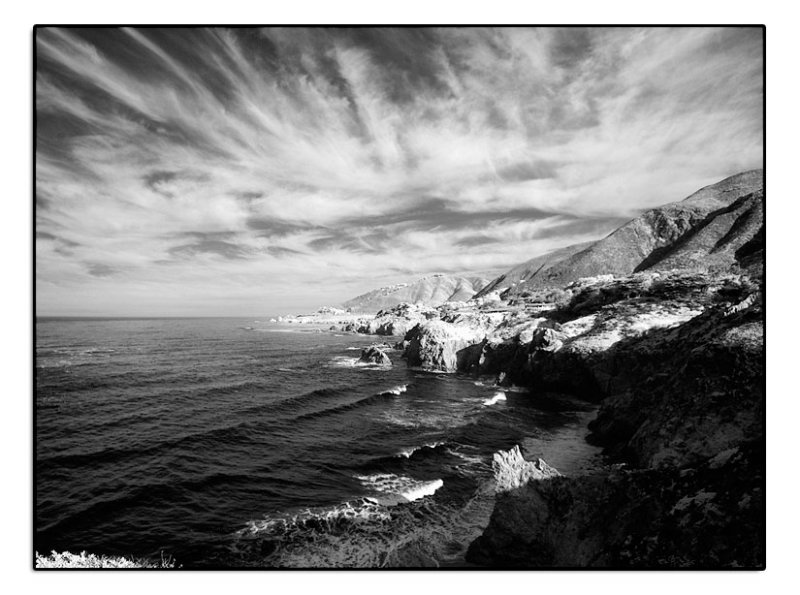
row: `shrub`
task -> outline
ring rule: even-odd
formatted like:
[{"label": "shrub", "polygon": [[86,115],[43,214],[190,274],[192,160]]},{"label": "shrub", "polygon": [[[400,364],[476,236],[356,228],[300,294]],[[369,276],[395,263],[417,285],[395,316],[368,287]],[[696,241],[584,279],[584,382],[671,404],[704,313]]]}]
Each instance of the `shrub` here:
[{"label": "shrub", "polygon": [[170,556],[162,557],[160,561],[154,561],[143,559],[127,559],[123,557],[103,556],[88,554],[84,551],[79,554],[73,554],[69,552],[59,553],[54,551],[48,556],[43,556],[35,552],[35,565],[36,569],[45,568],[80,569],[95,569],[102,568],[107,569],[142,568],[159,569],[174,568],[175,563]]}]

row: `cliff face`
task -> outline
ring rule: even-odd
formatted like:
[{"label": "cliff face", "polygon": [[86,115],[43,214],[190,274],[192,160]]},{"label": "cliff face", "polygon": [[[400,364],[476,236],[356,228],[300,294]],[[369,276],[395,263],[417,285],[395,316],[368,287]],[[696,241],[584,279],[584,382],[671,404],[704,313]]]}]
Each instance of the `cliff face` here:
[{"label": "cliff face", "polygon": [[[678,294],[673,286],[670,299],[692,299],[696,305],[707,304],[704,312],[674,326],[658,327],[616,342],[607,349],[573,351],[572,368],[561,362],[546,371],[567,378],[583,373],[581,384],[592,382],[603,398],[597,417],[590,425],[592,442],[605,446],[607,455],[625,465],[589,475],[533,481],[499,495],[487,530],[471,545],[467,559],[477,564],[506,567],[574,567],[689,568],[764,567],[764,474],[765,460],[764,423],[765,389],[763,303],[754,283],[734,284],[730,278],[721,283],[707,280],[705,290],[692,298],[686,283]],[[570,308],[620,309],[631,305],[628,299],[612,303],[594,291],[594,301],[574,300]],[[527,372],[543,375],[534,362]],[[548,354],[551,358],[566,348],[564,344]]]},{"label": "cliff face", "polygon": [[679,269],[700,270],[724,270],[736,261],[735,252],[755,235],[763,222],[763,169],[741,173],[701,189],[684,200],[647,211],[604,238],[588,246],[578,245],[529,261],[494,280],[478,296],[486,295],[490,290],[507,289],[512,296],[528,291],[550,287],[562,287],[581,278],[607,274],[626,275],[638,271]]},{"label": "cliff face", "polygon": [[342,304],[342,308],[347,308],[355,312],[374,313],[380,310],[391,308],[402,303],[418,304],[429,306],[437,306],[452,301],[465,301],[471,298],[486,285],[487,280],[479,277],[467,277],[451,276],[436,274],[411,283],[406,283],[380,288],[358,296]]}]

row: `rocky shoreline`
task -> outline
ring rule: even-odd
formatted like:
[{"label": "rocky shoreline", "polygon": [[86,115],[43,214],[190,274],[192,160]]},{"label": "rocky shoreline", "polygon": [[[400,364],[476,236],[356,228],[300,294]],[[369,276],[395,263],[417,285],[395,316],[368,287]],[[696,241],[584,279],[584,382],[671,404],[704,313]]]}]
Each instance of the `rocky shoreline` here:
[{"label": "rocky shoreline", "polygon": [[403,304],[369,317],[345,317],[335,321],[320,314],[315,321],[336,331],[404,337],[395,344],[410,366],[424,370],[496,376],[499,385],[524,387],[532,392],[561,392],[600,404],[597,416],[587,427],[587,440],[603,447],[612,471],[565,478],[541,462],[547,473],[534,472],[518,452],[497,455],[495,470],[501,489],[488,528],[469,548],[468,562],[491,567],[764,568],[764,420],[765,380],[763,290],[760,278],[738,273],[666,271],[582,278],[551,294],[552,300],[527,299],[507,290],[465,302],[445,304],[436,308]]}]

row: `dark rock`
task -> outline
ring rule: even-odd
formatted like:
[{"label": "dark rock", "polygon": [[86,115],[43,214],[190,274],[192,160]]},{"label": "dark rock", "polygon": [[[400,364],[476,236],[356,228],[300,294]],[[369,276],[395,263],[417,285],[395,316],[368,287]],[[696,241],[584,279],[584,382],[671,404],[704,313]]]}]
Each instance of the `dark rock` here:
[{"label": "dark rock", "polygon": [[359,359],[360,362],[391,366],[392,364],[391,360],[384,350],[384,345],[374,345],[366,348],[362,349],[361,355]]},{"label": "dark rock", "polygon": [[468,548],[467,561],[485,566],[547,568],[599,567],[664,569],[683,568],[764,568],[764,457],[763,442],[743,444],[708,460],[701,466],[685,469],[667,468],[632,471],[621,469],[575,478],[555,477],[547,481],[532,481],[517,489],[498,494],[488,529]]}]

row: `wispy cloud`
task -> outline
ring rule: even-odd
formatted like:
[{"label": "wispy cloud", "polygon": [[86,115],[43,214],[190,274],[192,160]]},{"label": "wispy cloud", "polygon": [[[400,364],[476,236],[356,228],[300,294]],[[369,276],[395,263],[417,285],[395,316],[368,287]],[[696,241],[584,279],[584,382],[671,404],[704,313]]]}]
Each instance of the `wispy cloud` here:
[{"label": "wispy cloud", "polygon": [[708,28],[600,29],[89,29],[38,29],[36,86],[37,132],[37,305],[42,313],[168,314],[237,314],[304,308],[340,301],[378,284],[437,270],[457,272],[501,270],[546,250],[602,236],[643,209],[680,198],[727,175],[762,165],[762,42],[760,29]]}]

